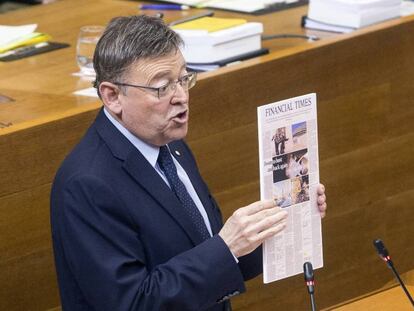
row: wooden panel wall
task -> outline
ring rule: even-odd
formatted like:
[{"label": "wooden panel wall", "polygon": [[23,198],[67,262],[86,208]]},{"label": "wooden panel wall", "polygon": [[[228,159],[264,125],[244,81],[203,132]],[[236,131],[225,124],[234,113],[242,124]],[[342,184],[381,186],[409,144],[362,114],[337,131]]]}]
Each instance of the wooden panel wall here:
[{"label": "wooden panel wall", "polygon": [[96,113],[92,111],[30,128],[0,136],[0,248],[0,310],[47,310],[60,304],[58,294],[51,242],[49,215],[49,201],[51,182],[60,163],[73,146],[77,143]]}]

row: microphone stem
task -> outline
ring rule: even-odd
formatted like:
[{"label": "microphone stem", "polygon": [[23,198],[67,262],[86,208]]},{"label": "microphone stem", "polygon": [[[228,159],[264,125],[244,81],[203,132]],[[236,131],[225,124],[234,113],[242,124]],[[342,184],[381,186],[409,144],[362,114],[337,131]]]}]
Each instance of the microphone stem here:
[{"label": "microphone stem", "polygon": [[390,259],[387,263],[390,268],[392,271],[394,275],[397,279],[399,283],[403,289],[406,295],[410,301],[413,307],[414,305],[414,301],[407,289],[404,283],[400,277],[393,264],[391,260]]},{"label": "microphone stem", "polygon": [[312,311],[316,311],[316,307],[315,303],[314,294],[312,293],[310,293],[311,309]]}]

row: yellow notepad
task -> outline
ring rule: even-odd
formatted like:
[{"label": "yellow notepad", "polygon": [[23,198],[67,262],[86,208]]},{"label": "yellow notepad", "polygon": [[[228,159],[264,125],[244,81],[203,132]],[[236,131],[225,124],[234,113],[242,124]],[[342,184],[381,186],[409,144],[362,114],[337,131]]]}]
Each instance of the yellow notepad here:
[{"label": "yellow notepad", "polygon": [[47,41],[51,39],[51,36],[47,34],[43,33],[42,33],[35,32],[28,34],[21,37],[15,40],[14,41],[2,46],[0,46],[0,53],[2,53],[16,48],[25,46]]},{"label": "yellow notepad", "polygon": [[213,32],[233,27],[244,24],[248,21],[241,19],[220,18],[212,17],[204,17],[195,20],[179,24],[172,27],[173,29],[182,30],[206,30],[209,32]]}]

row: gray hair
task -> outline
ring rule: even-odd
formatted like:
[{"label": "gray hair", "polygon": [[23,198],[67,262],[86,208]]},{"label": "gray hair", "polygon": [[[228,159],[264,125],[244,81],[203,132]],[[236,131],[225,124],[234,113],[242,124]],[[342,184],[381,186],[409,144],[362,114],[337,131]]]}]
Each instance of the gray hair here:
[{"label": "gray hair", "polygon": [[138,60],[148,58],[149,59],[167,55],[178,50],[184,44],[179,35],[170,28],[159,18],[142,15],[138,16],[118,17],[111,20],[97,44],[94,54],[93,62],[96,75],[96,79],[93,84],[98,90],[99,97],[99,86],[103,81],[118,82],[122,79],[124,73],[128,70],[129,66]]}]

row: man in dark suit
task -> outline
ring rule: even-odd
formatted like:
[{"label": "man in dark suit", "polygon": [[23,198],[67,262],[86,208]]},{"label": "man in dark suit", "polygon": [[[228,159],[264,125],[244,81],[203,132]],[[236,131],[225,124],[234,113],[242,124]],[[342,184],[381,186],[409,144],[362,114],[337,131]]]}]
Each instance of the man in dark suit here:
[{"label": "man in dark suit", "polygon": [[[223,226],[218,207],[201,177],[191,151],[182,139],[186,136],[189,112],[188,107],[188,91],[195,83],[196,75],[186,71],[186,65],[179,48],[182,43],[180,38],[159,19],[146,16],[131,16],[112,20],[99,42],[95,51],[94,64],[97,76],[95,84],[104,106],[82,140],[65,160],[57,174],[52,188],[51,205],[51,221],[56,265],[63,309],[72,311],[81,310],[117,311],[130,310],[230,310],[229,298],[244,291],[244,281],[261,273],[261,243],[285,228],[287,213],[276,208],[273,201],[260,201],[238,209]],[[326,209],[324,190],[320,188],[319,206],[322,216]]]}]

